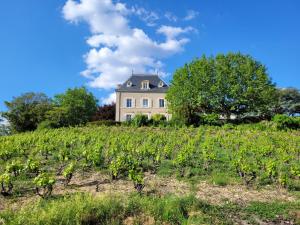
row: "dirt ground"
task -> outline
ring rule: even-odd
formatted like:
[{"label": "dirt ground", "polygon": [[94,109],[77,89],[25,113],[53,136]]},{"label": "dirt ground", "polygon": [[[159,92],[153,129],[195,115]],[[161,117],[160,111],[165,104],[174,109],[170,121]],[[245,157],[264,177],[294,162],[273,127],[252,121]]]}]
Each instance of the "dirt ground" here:
[{"label": "dirt ground", "polygon": [[[231,202],[245,205],[249,202],[257,201],[260,202],[268,202],[277,201],[287,202],[297,201],[296,197],[286,191],[285,189],[277,188],[273,186],[266,186],[260,189],[248,189],[242,185],[237,185],[217,186],[205,181],[200,181],[193,189],[190,184],[186,182],[177,180],[176,178],[163,178],[156,175],[146,174],[144,193],[149,194],[153,194],[161,196],[171,193],[179,196],[183,196],[195,193],[196,197],[209,203],[217,205],[227,202]],[[83,176],[80,174],[75,174],[67,188],[63,186],[63,178],[58,178],[54,188],[53,195],[63,195],[67,193],[84,192],[88,192],[97,195],[122,194],[127,194],[135,191],[133,187],[132,181],[122,179],[111,181],[108,176],[100,173],[87,173]],[[41,198],[35,195],[33,189],[32,191],[21,196],[11,199],[0,196],[0,210],[4,210],[6,208],[19,208],[28,204],[31,204]],[[95,189],[98,185],[98,190]]]}]

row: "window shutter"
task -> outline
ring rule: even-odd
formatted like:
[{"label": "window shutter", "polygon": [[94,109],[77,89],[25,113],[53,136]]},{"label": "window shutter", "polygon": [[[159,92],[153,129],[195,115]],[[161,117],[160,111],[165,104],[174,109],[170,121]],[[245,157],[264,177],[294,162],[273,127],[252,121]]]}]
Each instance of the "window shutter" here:
[{"label": "window shutter", "polygon": [[127,100],[125,97],[124,102],[124,106],[126,109],[127,105],[126,104]]},{"label": "window shutter", "polygon": [[135,105],[135,98],[132,98],[132,106],[134,109]]},{"label": "window shutter", "polygon": [[148,98],[148,105],[150,109],[152,106],[152,99]]}]

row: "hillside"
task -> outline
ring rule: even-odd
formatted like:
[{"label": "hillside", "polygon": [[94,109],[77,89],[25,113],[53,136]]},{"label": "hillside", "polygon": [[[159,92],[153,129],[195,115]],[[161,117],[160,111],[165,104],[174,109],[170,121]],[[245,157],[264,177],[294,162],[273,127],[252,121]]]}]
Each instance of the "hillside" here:
[{"label": "hillside", "polygon": [[249,125],[214,127],[205,126],[198,128],[155,128],[147,127],[137,128],[121,126],[117,127],[96,126],[58,129],[31,132],[0,138],[0,166],[2,187],[0,201],[0,224],[58,224],[58,220],[63,224],[284,224],[296,224],[300,216],[300,131],[278,131],[267,124]]}]

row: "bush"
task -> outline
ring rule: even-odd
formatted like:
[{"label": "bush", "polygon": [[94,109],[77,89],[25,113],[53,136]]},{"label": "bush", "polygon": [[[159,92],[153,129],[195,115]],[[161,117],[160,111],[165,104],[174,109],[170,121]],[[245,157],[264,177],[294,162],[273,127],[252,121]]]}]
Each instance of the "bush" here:
[{"label": "bush", "polygon": [[37,130],[51,129],[55,128],[59,128],[60,126],[60,125],[53,121],[47,120],[45,120],[38,124]]},{"label": "bush", "polygon": [[136,127],[139,127],[148,125],[149,123],[148,117],[146,115],[138,114],[130,121],[130,124]]},{"label": "bush", "polygon": [[292,129],[300,129],[300,117],[293,117],[281,114],[278,114],[274,116],[272,120],[276,123],[276,127],[281,130]]},{"label": "bush", "polygon": [[111,120],[101,120],[97,121],[89,122],[86,124],[89,126],[115,126],[120,125],[120,122]]},{"label": "bush", "polygon": [[213,113],[211,114],[202,114],[200,117],[200,123],[203,124],[218,126],[221,125],[220,118],[219,120],[219,115],[217,114]]},{"label": "bush", "polygon": [[36,186],[36,191],[37,195],[38,195],[44,198],[49,197],[51,194],[53,189],[53,185],[54,185],[56,181],[54,177],[49,175],[50,174],[45,173],[41,173],[33,181]]},{"label": "bush", "polygon": [[183,121],[182,119],[176,117],[172,117],[170,121],[167,123],[172,127],[180,127],[178,128],[182,127],[185,127],[186,125]]},{"label": "bush", "polygon": [[166,117],[164,115],[160,114],[154,114],[151,118],[150,123],[151,121],[152,125],[157,126],[161,124],[164,124],[166,120]]}]

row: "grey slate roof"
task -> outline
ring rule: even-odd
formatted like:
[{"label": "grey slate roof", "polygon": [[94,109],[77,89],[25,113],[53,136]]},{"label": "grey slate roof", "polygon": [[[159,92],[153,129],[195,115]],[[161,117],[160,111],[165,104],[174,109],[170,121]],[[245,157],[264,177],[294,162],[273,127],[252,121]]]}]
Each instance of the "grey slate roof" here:
[{"label": "grey slate roof", "polygon": [[[138,74],[133,74],[133,75],[115,90],[118,92],[139,92],[158,93],[163,93],[167,92],[168,88],[168,86],[158,75]],[[148,80],[150,89],[146,90],[145,89],[141,89],[141,85],[143,80]],[[158,85],[160,81],[163,82],[163,86],[162,87],[158,87]],[[129,81],[133,84],[129,87],[127,87],[127,84]]]}]

